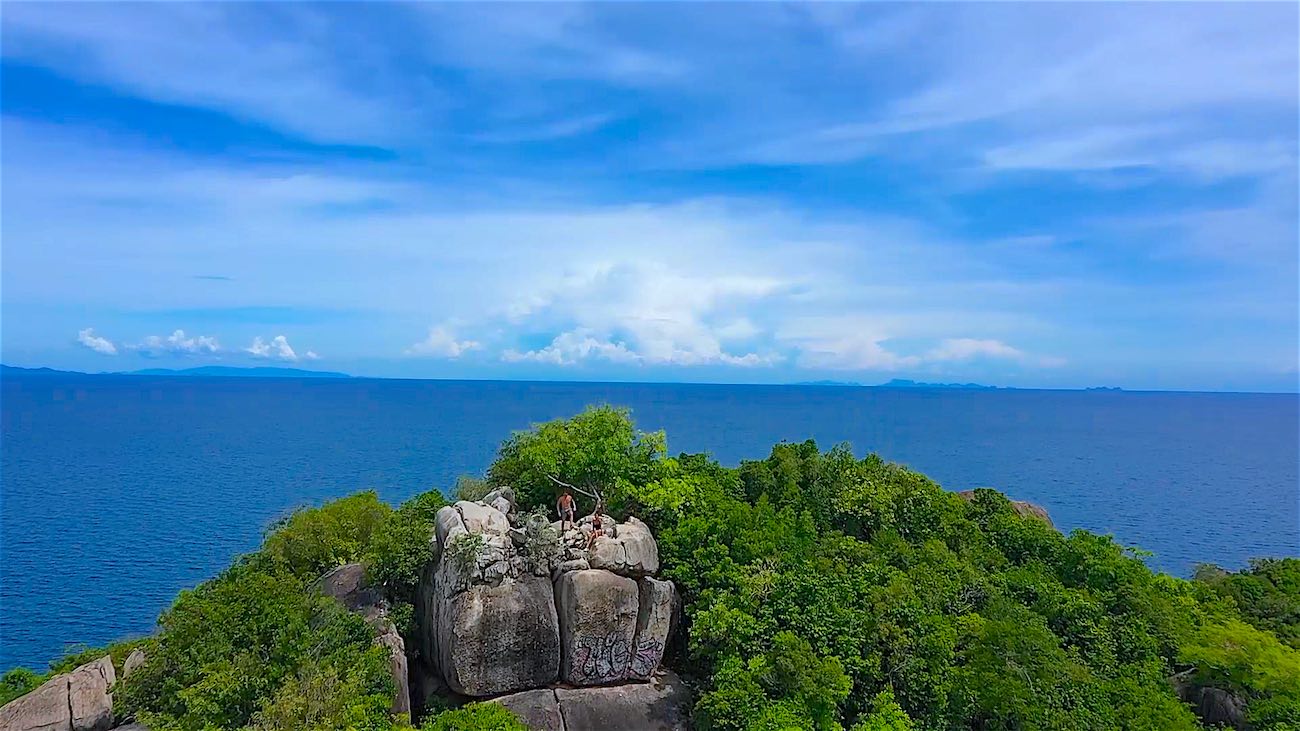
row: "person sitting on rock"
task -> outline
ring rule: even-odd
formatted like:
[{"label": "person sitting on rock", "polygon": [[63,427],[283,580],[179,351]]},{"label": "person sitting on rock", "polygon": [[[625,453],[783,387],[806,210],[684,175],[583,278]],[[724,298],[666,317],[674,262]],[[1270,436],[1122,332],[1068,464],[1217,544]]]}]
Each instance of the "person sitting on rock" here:
[{"label": "person sitting on rock", "polygon": [[591,546],[595,546],[595,539],[604,535],[601,519],[601,511],[597,505],[597,509],[591,516],[591,537],[586,540],[586,550],[591,550]]},{"label": "person sitting on rock", "polygon": [[575,505],[574,500],[569,490],[565,489],[559,497],[557,501],[557,510],[561,524],[561,534],[565,531],[566,518],[569,527],[576,527],[575,518]]}]

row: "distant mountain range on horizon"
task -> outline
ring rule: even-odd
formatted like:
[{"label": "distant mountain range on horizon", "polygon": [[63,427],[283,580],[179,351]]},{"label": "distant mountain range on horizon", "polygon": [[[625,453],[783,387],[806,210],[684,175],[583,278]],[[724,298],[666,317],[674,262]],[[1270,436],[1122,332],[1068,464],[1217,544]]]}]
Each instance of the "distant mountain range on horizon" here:
[{"label": "distant mountain range on horizon", "polygon": [[[47,368],[27,368],[0,364],[0,373],[34,376],[78,375],[103,375],[169,377],[225,377],[248,378],[316,378],[347,379],[359,377],[340,372],[320,371],[283,367],[272,367],[204,366],[182,369],[157,368],[140,370],[91,373]],[[1035,390],[1004,386],[996,386],[974,383],[934,383],[896,378],[881,384],[867,384],[852,381],[820,380],[795,382],[787,385],[802,386],[883,389],[1006,390]],[[1118,387],[1106,387],[1102,386],[1070,390],[1099,391],[1123,391]]]},{"label": "distant mountain range on horizon", "polygon": [[0,365],[0,373],[20,373],[26,375],[114,375],[180,377],[231,377],[254,378],[353,378],[348,374],[339,372],[317,371],[293,368],[276,367],[205,366],[182,369],[157,368],[123,372],[110,372],[90,373],[43,368],[25,368],[6,365]]}]

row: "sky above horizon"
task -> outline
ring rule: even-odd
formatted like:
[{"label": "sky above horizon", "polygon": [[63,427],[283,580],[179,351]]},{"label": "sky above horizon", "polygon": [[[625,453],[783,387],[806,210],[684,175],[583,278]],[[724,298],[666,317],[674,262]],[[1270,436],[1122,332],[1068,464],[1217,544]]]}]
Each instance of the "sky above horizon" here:
[{"label": "sky above horizon", "polygon": [[2,359],[11,365],[106,371],[209,365],[285,365],[376,376],[747,382],[922,380],[1041,387],[1296,391],[1300,361],[1298,161],[1300,39],[1296,4],[373,4],[5,3],[1,17]]}]

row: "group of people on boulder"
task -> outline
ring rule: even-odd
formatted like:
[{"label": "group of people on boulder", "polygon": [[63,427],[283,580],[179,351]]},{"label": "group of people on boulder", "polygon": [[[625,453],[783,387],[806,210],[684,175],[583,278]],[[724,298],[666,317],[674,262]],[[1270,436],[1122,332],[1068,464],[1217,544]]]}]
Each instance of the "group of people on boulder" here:
[{"label": "group of people on boulder", "polygon": [[[576,503],[569,487],[564,487],[557,500],[556,507],[560,522],[561,533],[567,530],[566,523],[569,527],[576,528]],[[587,545],[587,550],[591,550],[597,537],[604,535],[602,514],[603,510],[603,501],[598,496],[592,516],[592,530]]]}]

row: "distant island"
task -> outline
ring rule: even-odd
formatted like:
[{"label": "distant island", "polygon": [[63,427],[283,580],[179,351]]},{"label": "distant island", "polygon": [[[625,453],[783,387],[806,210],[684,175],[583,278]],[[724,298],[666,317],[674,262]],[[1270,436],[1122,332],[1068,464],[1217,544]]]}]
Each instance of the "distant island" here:
[{"label": "distant island", "polygon": [[[935,389],[958,390],[1033,390],[1007,386],[995,386],[973,383],[934,383],[895,378],[885,383],[872,385],[849,381],[823,380],[796,382],[790,385],[804,386],[859,388],[882,389]],[[1114,392],[1123,391],[1121,387],[1105,386],[1080,388],[1084,391],[1110,391]]]},{"label": "distant island", "polygon": [[974,390],[1013,390],[1008,387],[1001,387],[970,383],[961,384],[951,383],[930,383],[896,378],[885,383],[873,385],[847,381],[825,380],[798,382],[791,385],[806,386],[869,388],[886,389],[951,389]]},{"label": "distant island", "polygon": [[206,366],[183,369],[147,369],[125,372],[104,372],[96,374],[74,371],[68,371],[45,368],[26,368],[4,365],[0,365],[0,375],[19,375],[31,377],[77,375],[108,375],[182,377],[229,377],[252,378],[352,378],[349,374],[339,372],[317,371],[280,367],[258,367]]}]

